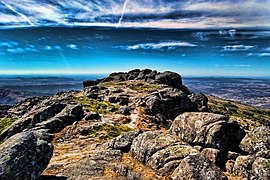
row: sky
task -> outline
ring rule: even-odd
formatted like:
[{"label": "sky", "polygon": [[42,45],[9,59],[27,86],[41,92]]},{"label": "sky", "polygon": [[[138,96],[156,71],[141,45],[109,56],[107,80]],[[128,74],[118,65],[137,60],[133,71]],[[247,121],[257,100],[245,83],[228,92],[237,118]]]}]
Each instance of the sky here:
[{"label": "sky", "polygon": [[221,28],[266,27],[270,27],[270,0],[181,0],[0,0],[0,28],[30,26],[30,27],[41,26],[104,26],[141,27],[164,28]]},{"label": "sky", "polygon": [[270,76],[270,0],[165,0],[23,0],[0,0],[0,74],[81,74],[108,73],[116,71],[125,71],[137,68],[150,68],[162,71],[171,70],[184,75],[209,76]]}]

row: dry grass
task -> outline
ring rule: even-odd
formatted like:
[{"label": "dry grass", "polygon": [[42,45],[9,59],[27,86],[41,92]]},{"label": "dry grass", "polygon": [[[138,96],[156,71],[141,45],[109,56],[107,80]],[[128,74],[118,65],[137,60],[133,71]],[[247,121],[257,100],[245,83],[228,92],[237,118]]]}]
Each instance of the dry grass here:
[{"label": "dry grass", "polygon": [[122,156],[122,160],[123,164],[124,164],[128,166],[134,170],[134,172],[138,173],[138,174],[142,175],[142,177],[146,180],[160,180],[165,179],[156,175],[155,171],[150,168],[146,166],[140,162],[132,158],[130,154],[126,153],[125,152]]}]

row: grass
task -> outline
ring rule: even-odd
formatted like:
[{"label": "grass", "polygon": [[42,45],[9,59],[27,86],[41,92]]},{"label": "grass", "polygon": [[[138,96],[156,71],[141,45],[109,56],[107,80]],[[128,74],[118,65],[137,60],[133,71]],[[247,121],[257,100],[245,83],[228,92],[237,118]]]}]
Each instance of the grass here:
[{"label": "grass", "polygon": [[70,101],[74,102],[79,103],[83,105],[84,109],[101,114],[108,114],[112,108],[117,108],[118,106],[117,104],[111,103],[107,101],[99,101],[95,99],[91,99],[86,96],[81,96],[77,97],[72,97],[74,98]]},{"label": "grass", "polygon": [[109,140],[120,135],[124,132],[127,132],[133,130],[127,126],[123,124],[118,124],[112,125],[114,124],[103,123],[105,124],[100,124],[92,127],[88,133],[88,135],[96,135],[100,139],[105,140]]},{"label": "grass", "polygon": [[237,121],[247,130],[251,130],[255,127],[263,125],[265,125],[269,123],[270,117],[270,110],[266,109],[258,108],[238,103],[238,102],[229,101],[222,99],[211,97],[209,97],[209,102],[208,104],[211,109],[212,112],[231,116],[231,119],[233,119]]},{"label": "grass", "polygon": [[101,86],[109,87],[114,86],[118,86],[127,87],[133,90],[140,91],[149,91],[158,90],[162,88],[162,86],[157,84],[152,84],[143,82],[129,81],[126,81],[122,82],[112,82],[102,83]]},{"label": "grass", "polygon": [[0,119],[0,134],[6,129],[12,125],[17,119],[18,121],[18,118],[4,118]]}]

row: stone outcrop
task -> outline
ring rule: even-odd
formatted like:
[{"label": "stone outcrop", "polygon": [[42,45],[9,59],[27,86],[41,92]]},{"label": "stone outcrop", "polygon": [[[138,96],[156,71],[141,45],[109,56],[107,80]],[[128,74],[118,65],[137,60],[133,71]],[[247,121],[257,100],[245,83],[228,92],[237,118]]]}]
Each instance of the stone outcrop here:
[{"label": "stone outcrop", "polygon": [[43,171],[47,166],[52,156],[53,152],[53,145],[43,140],[43,137],[39,134],[32,131],[24,131],[26,132],[19,133],[13,136],[3,143],[0,147],[0,174],[1,180],[20,179],[36,179]]},{"label": "stone outcrop", "polygon": [[169,119],[173,119],[181,113],[189,111],[198,111],[197,106],[197,105],[190,100],[185,93],[180,90],[173,88],[166,88],[156,92],[155,92],[143,99],[144,103],[145,101],[146,111],[147,111],[149,115],[156,115],[159,113]]},{"label": "stone outcrop", "polygon": [[220,180],[226,180],[227,178],[222,172],[219,168],[212,163],[205,157],[198,153],[196,154],[191,154],[182,160],[180,164],[175,170],[171,176],[171,179],[174,180],[213,180],[211,179]]},{"label": "stone outcrop", "polygon": [[268,126],[262,126],[256,128],[245,136],[241,142],[240,146],[241,150],[242,150],[248,153],[255,153],[261,151],[269,150],[270,148],[270,127]]},{"label": "stone outcrop", "polygon": [[115,138],[109,143],[109,147],[114,149],[121,150],[123,152],[129,152],[130,149],[134,139],[142,133],[142,131],[138,130],[137,131],[133,131],[125,133]]},{"label": "stone outcrop", "polygon": [[159,131],[153,131],[155,132],[149,131],[151,132],[146,132],[142,134],[135,138],[132,144],[130,152],[134,158],[145,164],[155,170],[156,170],[158,174],[165,175],[170,172],[179,165],[180,161],[191,153],[197,152],[198,151],[186,143],[180,140],[177,136],[166,133]]},{"label": "stone outcrop", "polygon": [[[0,179],[36,179],[41,175],[40,179],[52,179],[56,178],[71,179],[175,179],[206,179],[225,179],[233,174],[236,178],[257,179],[269,179],[269,143],[269,126],[256,127],[250,132],[246,133],[236,121],[230,120],[229,116],[211,113],[208,107],[208,98],[203,94],[195,94],[182,84],[182,79],[179,74],[167,71],[159,72],[148,69],[140,70],[136,69],[128,72],[112,73],[106,78],[94,81],[83,81],[84,90],[78,91],[62,92],[50,97],[39,97],[27,99],[13,107],[6,109],[4,113],[5,122],[14,124],[2,126],[4,130],[0,137]],[[227,171],[225,176],[223,171]]]},{"label": "stone outcrop", "polygon": [[227,116],[217,114],[201,112],[197,113],[194,112],[190,113],[184,113],[176,117],[173,123],[170,128],[170,131],[184,141],[189,143],[193,145],[199,145],[205,147],[209,147],[224,150],[236,149],[244,135],[244,131],[235,123],[229,123],[229,117]]},{"label": "stone outcrop", "polygon": [[240,176],[244,178],[251,179],[261,179],[265,180],[270,178],[270,171],[269,162],[270,164],[269,151],[268,154],[268,158],[260,157],[256,155],[240,156],[237,158],[234,164],[233,171],[233,173]]}]

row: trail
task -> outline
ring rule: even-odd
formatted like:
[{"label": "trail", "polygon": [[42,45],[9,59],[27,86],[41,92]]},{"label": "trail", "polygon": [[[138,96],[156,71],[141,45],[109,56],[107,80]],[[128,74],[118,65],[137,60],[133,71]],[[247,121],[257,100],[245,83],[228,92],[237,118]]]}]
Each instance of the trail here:
[{"label": "trail", "polygon": [[31,26],[35,26],[35,25],[27,16],[20,12],[19,12],[16,10],[10,5],[4,2],[1,3],[13,12],[17,14],[22,18],[28,22]]},{"label": "trail", "polygon": [[121,16],[117,25],[116,28],[119,28],[121,25],[125,12],[128,1],[129,0],[125,0],[122,10]]}]

